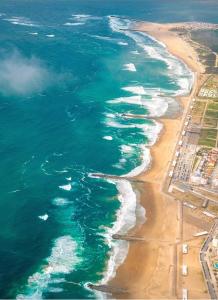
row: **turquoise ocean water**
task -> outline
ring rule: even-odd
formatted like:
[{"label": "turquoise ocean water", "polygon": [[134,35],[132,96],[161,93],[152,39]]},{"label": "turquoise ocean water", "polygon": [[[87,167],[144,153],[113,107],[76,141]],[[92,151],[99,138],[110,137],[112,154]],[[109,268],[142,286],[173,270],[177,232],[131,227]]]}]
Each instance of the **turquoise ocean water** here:
[{"label": "turquoise ocean water", "polygon": [[156,121],[124,118],[123,114],[147,114],[158,116],[164,113],[170,106],[177,107],[172,97],[189,92],[194,77],[184,64],[169,54],[163,45],[145,34],[129,30],[133,21],[137,19],[163,22],[172,21],[197,20],[214,22],[216,18],[215,1],[208,1],[209,13],[205,15],[205,3],[197,1],[179,1],[173,4],[169,1],[64,1],[23,1],[1,0],[0,7],[0,150],[1,191],[0,210],[0,298],[95,298],[101,296],[86,288],[86,283],[105,283],[115,275],[116,268],[124,259],[128,250],[128,243],[123,241],[112,241],[112,233],[125,233],[136,224],[136,214],[142,222],[147,212],[136,202],[136,195],[130,183],[124,180],[118,182],[93,178],[92,173],[102,173],[120,175],[135,175],[147,168],[151,160],[149,148],[158,139],[162,126]]}]

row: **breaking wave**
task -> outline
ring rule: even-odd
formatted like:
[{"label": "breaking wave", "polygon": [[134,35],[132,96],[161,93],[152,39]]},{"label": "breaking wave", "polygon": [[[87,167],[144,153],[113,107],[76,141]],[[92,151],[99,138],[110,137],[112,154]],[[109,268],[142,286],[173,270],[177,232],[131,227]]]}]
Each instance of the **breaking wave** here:
[{"label": "breaking wave", "polygon": [[77,244],[70,235],[62,236],[55,240],[54,245],[51,251],[51,255],[47,258],[44,265],[38,271],[28,278],[28,284],[23,293],[17,295],[16,299],[42,299],[43,294],[46,290],[46,292],[53,292],[58,293],[63,290],[59,287],[55,287],[54,284],[65,282],[64,276],[70,273],[80,261],[80,260],[76,253]]}]

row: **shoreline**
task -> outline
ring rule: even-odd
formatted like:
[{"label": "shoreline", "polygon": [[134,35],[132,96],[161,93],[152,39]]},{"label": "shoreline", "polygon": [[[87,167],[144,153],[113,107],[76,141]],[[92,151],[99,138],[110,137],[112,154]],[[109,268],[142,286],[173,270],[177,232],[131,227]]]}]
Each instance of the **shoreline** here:
[{"label": "shoreline", "polygon": [[162,191],[170,161],[172,157],[184,119],[192,97],[193,97],[198,89],[200,74],[204,72],[204,68],[199,61],[198,54],[192,46],[175,32],[171,31],[172,25],[167,24],[141,23],[135,27],[137,31],[144,32],[166,46],[167,51],[180,60],[193,72],[194,76],[191,91],[186,95],[180,95],[175,97],[182,107],[180,114],[174,118],[159,121],[163,126],[157,142],[150,148],[150,152],[152,159],[150,168],[135,178],[145,183],[136,184],[137,191],[140,191],[140,203],[146,212],[146,221],[143,225],[136,227],[130,231],[130,233],[150,240],[147,242],[130,242],[128,254],[124,262],[117,268],[115,278],[109,281],[109,286],[120,288],[128,292],[120,294],[117,292],[112,292],[113,297],[118,298],[171,298],[177,296],[174,288],[175,284],[171,279],[173,270],[172,266],[173,262],[172,258],[175,254],[175,247],[169,247],[170,244],[175,243],[178,238],[177,205],[176,201],[171,199],[165,194]]}]

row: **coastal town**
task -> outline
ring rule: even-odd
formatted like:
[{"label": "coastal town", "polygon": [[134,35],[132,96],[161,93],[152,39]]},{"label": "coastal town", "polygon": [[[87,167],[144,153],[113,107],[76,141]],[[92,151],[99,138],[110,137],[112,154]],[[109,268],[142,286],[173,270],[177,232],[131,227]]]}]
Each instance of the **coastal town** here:
[{"label": "coastal town", "polygon": [[[198,74],[199,85],[193,93],[183,119],[181,129],[178,135],[178,139],[169,167],[164,186],[164,192],[172,196],[178,203],[179,210],[180,238],[178,239],[176,260],[177,284],[176,288],[179,290],[179,297],[185,300],[193,297],[192,292],[192,287],[193,277],[196,277],[196,272],[202,272],[203,276],[203,280],[207,288],[204,292],[205,298],[218,299],[218,224],[217,220],[218,214],[218,86],[217,63],[217,53],[212,53],[215,55],[213,68],[205,68],[204,74]],[[182,29],[196,30],[201,27],[201,24],[185,24]],[[198,48],[199,58],[203,51],[208,56],[208,49],[198,44],[196,48]],[[195,251],[195,256],[198,256],[200,264],[193,260],[193,251]],[[189,42],[194,43],[190,38],[190,30],[189,33]],[[185,37],[187,41],[187,34]]]},{"label": "coastal town", "polygon": [[197,247],[203,274],[211,299],[217,299],[218,295],[218,225],[217,221],[218,211],[218,132],[217,128],[218,116],[218,76],[213,74],[209,76],[205,76],[205,80],[191,101],[186,114],[176,148],[169,168],[168,177],[166,180],[167,192],[180,202],[181,210],[181,226],[190,228],[187,230],[182,230],[180,242],[180,249],[179,254],[181,258],[181,262],[179,268],[181,280],[180,281],[183,299],[188,299],[188,293],[191,288],[188,283],[193,270],[193,264],[189,261],[188,256],[193,247]]}]

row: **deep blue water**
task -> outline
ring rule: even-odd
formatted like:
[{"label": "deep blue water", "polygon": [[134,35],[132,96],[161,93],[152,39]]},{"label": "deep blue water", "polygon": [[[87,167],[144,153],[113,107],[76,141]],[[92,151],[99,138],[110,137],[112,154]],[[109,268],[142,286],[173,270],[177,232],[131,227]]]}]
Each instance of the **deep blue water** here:
[{"label": "deep blue water", "polygon": [[[216,1],[71,1],[7,1],[1,0],[0,7],[0,150],[1,191],[0,210],[0,298],[24,297],[43,298],[95,298],[99,296],[86,288],[86,282],[98,282],[112,277],[122,255],[114,255],[117,248],[126,253],[127,245],[123,242],[113,242],[110,235],[115,232],[124,232],[134,226],[136,211],[145,212],[136,205],[136,197],[130,184],[123,179],[120,183],[91,178],[90,173],[96,172],[119,175],[123,175],[134,170],[134,174],[149,164],[149,145],[153,144],[161,129],[161,125],[151,120],[130,119],[124,118],[123,113],[161,115],[173,101],[173,95],[187,92],[191,85],[192,75],[183,64],[170,56],[162,45],[145,35],[128,31],[131,21],[136,19],[163,22],[197,20],[215,22],[217,16]],[[169,98],[160,98],[164,92]]]}]

